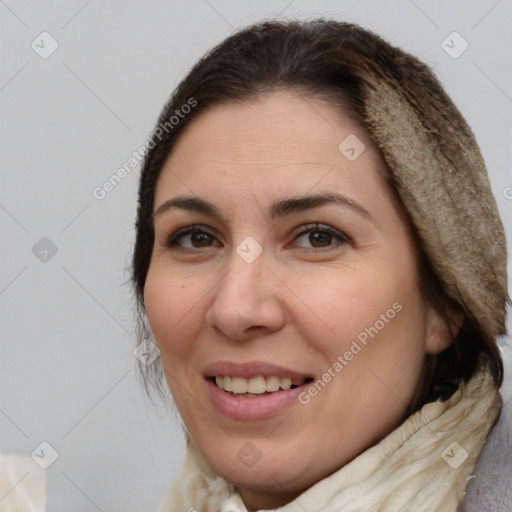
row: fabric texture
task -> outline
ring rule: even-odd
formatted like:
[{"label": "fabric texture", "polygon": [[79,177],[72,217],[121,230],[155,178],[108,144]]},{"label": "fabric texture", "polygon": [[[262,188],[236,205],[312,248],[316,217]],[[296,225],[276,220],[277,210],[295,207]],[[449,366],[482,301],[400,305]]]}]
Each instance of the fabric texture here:
[{"label": "fabric texture", "polygon": [[46,474],[45,470],[40,468],[30,457],[17,455],[0,455],[0,512],[44,512],[46,505]]},{"label": "fabric texture", "polygon": [[450,100],[431,87],[419,90],[416,84],[404,77],[403,83],[368,79],[374,86],[367,91],[366,114],[371,133],[390,168],[399,196],[409,214],[427,259],[441,280],[448,296],[464,308],[465,312],[475,318],[485,338],[491,340],[505,333],[506,303],[504,299],[508,301],[506,240],[503,227],[482,156],[472,131]]},{"label": "fabric texture", "polygon": [[[456,512],[460,507],[468,481],[471,477],[486,438],[499,414],[502,402],[501,395],[496,389],[486,361],[481,359],[479,369],[467,384],[461,384],[458,390],[445,402],[438,401],[427,404],[376,445],[368,449],[336,472],[320,481],[290,503],[280,508],[278,512],[362,512],[366,511],[379,512]],[[199,512],[248,512],[236,489],[214,473],[188,435],[186,459],[181,473],[159,508],[159,512],[175,512],[193,509]]]}]

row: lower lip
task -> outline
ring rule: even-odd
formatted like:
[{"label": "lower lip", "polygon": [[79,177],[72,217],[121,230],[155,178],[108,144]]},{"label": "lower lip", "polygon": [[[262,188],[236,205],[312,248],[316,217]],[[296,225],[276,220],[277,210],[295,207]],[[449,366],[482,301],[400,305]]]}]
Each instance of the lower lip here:
[{"label": "lower lip", "polygon": [[210,397],[213,403],[220,412],[225,416],[234,419],[247,421],[265,419],[272,417],[281,412],[292,404],[304,390],[308,384],[303,385],[293,389],[276,391],[270,394],[259,397],[242,397],[234,396],[220,388],[210,380],[208,378],[206,381]]}]

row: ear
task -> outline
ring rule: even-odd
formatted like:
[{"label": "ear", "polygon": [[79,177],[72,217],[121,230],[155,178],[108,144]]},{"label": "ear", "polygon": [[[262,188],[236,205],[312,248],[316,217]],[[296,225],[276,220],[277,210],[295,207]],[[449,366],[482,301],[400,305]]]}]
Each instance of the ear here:
[{"label": "ear", "polygon": [[426,330],[425,349],[428,354],[433,355],[438,354],[445,350],[452,342],[459,332],[464,320],[464,316],[462,312],[457,312],[448,308],[445,317],[432,305],[428,303],[426,315]]}]

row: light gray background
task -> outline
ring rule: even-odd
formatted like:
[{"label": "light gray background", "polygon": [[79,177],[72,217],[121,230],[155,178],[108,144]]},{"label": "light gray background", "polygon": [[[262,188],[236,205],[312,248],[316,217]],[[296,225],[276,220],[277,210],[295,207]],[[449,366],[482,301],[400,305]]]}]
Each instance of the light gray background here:
[{"label": "light gray background", "polygon": [[[101,201],[93,198],[93,188],[102,185],[143,143],[177,81],[206,50],[240,27],[267,17],[309,17],[319,15],[361,23],[431,64],[475,132],[485,158],[509,240],[511,235],[512,189],[510,166],[512,159],[512,31],[512,1],[503,0],[431,2],[425,1],[277,1],[241,2],[221,0],[165,1],[30,1],[0,0],[1,65],[0,69],[1,159],[0,219],[2,227],[2,261],[0,277],[0,306],[2,326],[0,373],[0,453],[30,454],[41,441],[48,441],[61,455],[48,470],[49,512],[154,511],[180,469],[184,450],[182,436],[173,415],[145,400],[135,369],[132,302],[127,270],[133,245],[138,167]],[[457,60],[449,56],[440,45],[453,30],[459,32],[470,46]],[[60,44],[56,52],[44,60],[31,47],[31,42],[45,30]],[[48,237],[57,247],[57,253],[45,263],[37,259],[31,249],[42,237]]]}]

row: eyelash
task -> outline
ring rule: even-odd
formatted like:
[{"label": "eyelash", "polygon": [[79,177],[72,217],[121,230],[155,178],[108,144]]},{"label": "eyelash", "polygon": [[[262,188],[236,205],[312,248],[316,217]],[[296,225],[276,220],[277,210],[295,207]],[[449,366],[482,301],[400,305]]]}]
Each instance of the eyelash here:
[{"label": "eyelash", "polygon": [[[200,248],[189,249],[178,246],[178,241],[184,236],[192,234],[204,234],[215,237],[211,232],[199,225],[194,225],[182,228],[178,230],[169,237],[165,245],[170,249],[175,249],[175,248],[187,250],[195,250]],[[338,243],[349,243],[351,242],[350,238],[339,231],[329,226],[317,223],[305,225],[305,229],[296,234],[294,240],[306,234],[313,232],[318,232],[327,233],[332,236],[338,238]],[[326,247],[316,247],[302,248],[316,251],[314,252],[330,250],[337,244],[331,244]],[[205,246],[208,248],[211,246]]]}]

